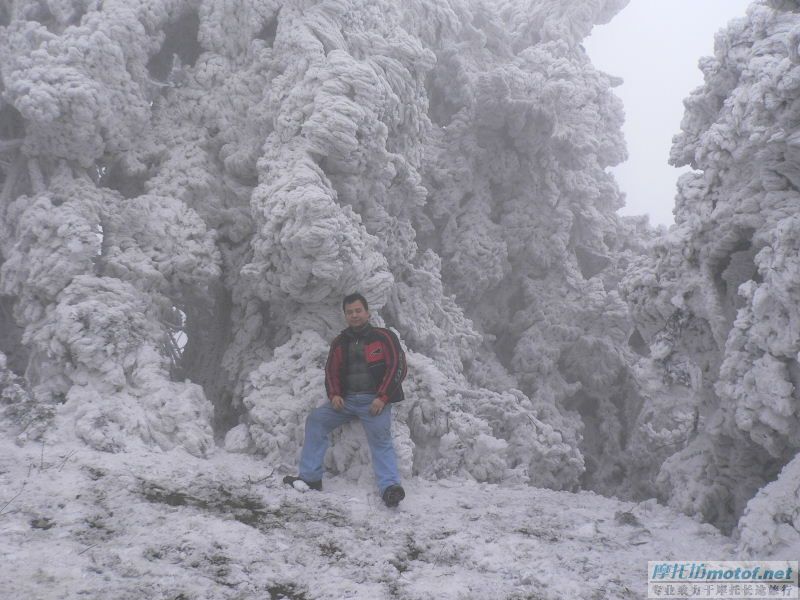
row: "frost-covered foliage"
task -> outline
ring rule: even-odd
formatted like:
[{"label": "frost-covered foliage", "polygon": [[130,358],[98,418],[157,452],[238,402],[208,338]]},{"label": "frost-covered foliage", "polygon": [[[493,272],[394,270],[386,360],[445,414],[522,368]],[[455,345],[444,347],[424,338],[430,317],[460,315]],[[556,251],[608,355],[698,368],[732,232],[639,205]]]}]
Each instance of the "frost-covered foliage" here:
[{"label": "frost-covered foliage", "polygon": [[33,439],[39,439],[43,433],[49,426],[53,417],[53,411],[48,406],[35,402],[26,388],[24,379],[14,373],[9,367],[6,355],[0,352],[0,430],[7,431],[21,442]]},{"label": "frost-covered foliage", "polygon": [[781,552],[789,556],[797,556],[800,551],[800,479],[800,455],[796,457],[784,467],[777,479],[762,488],[754,498],[750,500],[739,523],[740,537],[739,544],[741,549],[754,557],[771,552]]},{"label": "frost-covered foliage", "polygon": [[[593,68],[580,43],[595,24],[608,21],[627,0],[449,1],[119,0],[62,2],[19,0],[0,19],[0,150],[4,155],[1,292],[15,301],[15,316],[28,357],[28,384],[35,400],[57,412],[59,431],[73,430],[96,449],[121,450],[140,440],[167,449],[178,443],[201,455],[210,447],[212,425],[230,450],[262,453],[278,464],[294,462],[308,409],[324,399],[321,373],[328,341],[342,327],[340,297],[358,289],[369,299],[375,322],[395,327],[409,350],[407,401],[395,407],[396,441],[404,471],[434,477],[462,474],[479,480],[516,481],[558,488],[631,489],[626,433],[643,399],[629,341],[634,329],[616,286],[648,234],[643,221],[615,216],[622,200],[608,168],[624,159],[621,104],[611,91],[617,81]],[[328,467],[360,478],[369,464],[356,426],[338,434]]]},{"label": "frost-covered foliage", "polygon": [[[735,526],[749,500],[797,455],[800,445],[800,256],[800,191],[800,145],[800,63],[797,34],[800,28],[796,2],[765,2],[752,4],[745,18],[737,19],[716,36],[715,56],[699,61],[706,82],[685,101],[686,113],[672,150],[671,162],[697,169],[680,179],[675,210],[676,224],[655,246],[652,258],[639,262],[623,286],[640,335],[650,347],[646,366],[663,380],[646,399],[642,414],[651,414],[651,429],[670,447],[656,483],[662,496],[681,510],[699,514],[728,530]],[[744,545],[757,549],[779,541],[776,531],[798,526],[796,517],[786,519],[778,514],[800,482],[796,468],[786,467],[777,481],[764,488],[751,503],[741,526]],[[666,456],[653,451],[647,459],[655,470]],[[769,509],[770,498],[785,498]],[[773,527],[764,523],[774,517]]]},{"label": "frost-covered foliage", "polygon": [[2,192],[3,235],[0,292],[15,299],[14,318],[23,329],[21,340],[28,350],[27,383],[37,403],[52,408],[64,403],[61,415],[73,424],[75,432],[92,446],[108,450],[123,450],[133,438],[168,448],[178,443],[201,456],[213,446],[207,401],[198,385],[169,380],[169,322],[178,307],[195,295],[202,295],[219,273],[219,254],[205,222],[184,202],[153,189],[150,194],[132,194],[127,186],[110,189],[108,180],[124,159],[150,126],[153,85],[146,64],[158,47],[160,28],[177,6],[142,4],[138,11],[123,2],[72,4],[20,2],[12,4],[10,19],[1,36],[3,148],[9,154]]}]

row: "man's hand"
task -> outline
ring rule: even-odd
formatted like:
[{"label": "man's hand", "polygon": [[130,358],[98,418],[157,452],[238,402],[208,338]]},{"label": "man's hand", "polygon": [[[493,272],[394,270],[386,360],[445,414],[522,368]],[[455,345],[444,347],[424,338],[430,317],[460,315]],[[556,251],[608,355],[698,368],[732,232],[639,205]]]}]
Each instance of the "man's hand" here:
[{"label": "man's hand", "polygon": [[342,410],[344,407],[344,401],[342,397],[337,395],[336,395],[332,397],[331,401],[333,406],[335,410]]},{"label": "man's hand", "polygon": [[384,408],[385,404],[377,396],[372,402],[369,410],[371,415],[376,416],[381,413]]}]

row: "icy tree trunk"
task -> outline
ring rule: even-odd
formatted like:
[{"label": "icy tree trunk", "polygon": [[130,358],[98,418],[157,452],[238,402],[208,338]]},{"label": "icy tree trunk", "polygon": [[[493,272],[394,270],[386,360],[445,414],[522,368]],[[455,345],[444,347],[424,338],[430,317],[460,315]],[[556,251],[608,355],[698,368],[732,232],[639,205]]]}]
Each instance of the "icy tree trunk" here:
[{"label": "icy tree trunk", "polygon": [[[634,330],[626,306],[615,290],[627,263],[641,251],[644,224],[616,217],[621,195],[606,169],[624,159],[621,105],[610,90],[616,81],[594,69],[580,44],[594,24],[609,20],[627,0],[451,1],[109,0],[103,3],[15,2],[2,23],[3,132],[9,143],[7,210],[0,292],[15,301],[15,318],[30,358],[29,384],[37,402],[57,407],[59,431],[73,430],[95,447],[117,451],[138,440],[164,447],[181,444],[200,454],[209,447],[211,419],[231,450],[262,452],[275,462],[294,462],[308,408],[324,400],[321,371],[331,337],[343,326],[339,300],[356,289],[368,297],[376,322],[396,327],[409,350],[408,400],[396,408],[396,440],[404,470],[432,477],[462,474],[482,480],[514,480],[558,488],[633,489],[625,461],[626,431],[642,400],[628,342]],[[369,462],[353,428],[340,433],[330,458],[330,468],[358,476]]]}]

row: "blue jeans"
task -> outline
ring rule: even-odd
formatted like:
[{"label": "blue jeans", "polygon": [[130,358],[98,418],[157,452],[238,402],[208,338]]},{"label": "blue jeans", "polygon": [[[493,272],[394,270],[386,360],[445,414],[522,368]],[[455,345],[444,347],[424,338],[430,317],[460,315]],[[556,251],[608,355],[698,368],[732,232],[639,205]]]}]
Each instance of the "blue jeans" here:
[{"label": "blue jeans", "polygon": [[372,458],[373,469],[381,495],[391,485],[400,483],[391,431],[391,404],[387,404],[379,415],[372,416],[369,411],[370,406],[375,397],[375,393],[357,393],[345,395],[343,409],[339,411],[330,404],[315,408],[306,419],[305,436],[300,462],[299,475],[304,481],[318,481],[322,479],[324,456],[329,444],[329,434],[338,427],[356,418],[360,419],[366,434]]}]

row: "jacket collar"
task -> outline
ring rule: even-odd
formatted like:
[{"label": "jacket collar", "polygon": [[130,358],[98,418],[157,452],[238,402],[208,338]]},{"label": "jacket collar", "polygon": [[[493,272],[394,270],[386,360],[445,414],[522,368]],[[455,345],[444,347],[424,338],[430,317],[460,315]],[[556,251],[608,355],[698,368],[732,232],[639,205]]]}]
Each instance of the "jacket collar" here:
[{"label": "jacket collar", "polygon": [[348,327],[342,331],[343,335],[351,339],[362,338],[369,334],[372,329],[372,325],[367,321],[360,329],[356,330]]}]

